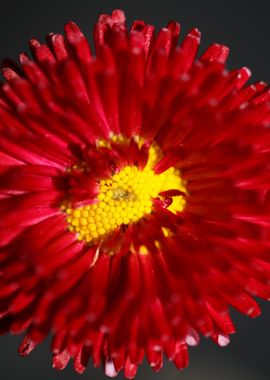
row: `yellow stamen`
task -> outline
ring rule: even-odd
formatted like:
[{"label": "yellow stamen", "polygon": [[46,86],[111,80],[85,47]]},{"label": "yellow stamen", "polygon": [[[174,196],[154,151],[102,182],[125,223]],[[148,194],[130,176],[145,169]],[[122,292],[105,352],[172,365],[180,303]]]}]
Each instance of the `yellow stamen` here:
[{"label": "yellow stamen", "polygon": [[[119,226],[137,222],[145,216],[151,214],[153,207],[153,203],[152,199],[158,197],[160,192],[173,189],[185,192],[185,188],[178,169],[171,167],[166,171],[158,175],[153,170],[154,166],[161,156],[160,150],[156,145],[152,145],[149,150],[149,157],[148,162],[145,168],[141,170],[136,166],[127,166],[110,178],[100,181],[99,186],[99,193],[97,197],[97,203],[76,208],[65,207],[70,232],[77,232],[78,240],[82,240],[92,244],[98,242],[109,233],[113,231]],[[181,212],[185,206],[185,199],[181,196],[174,196],[172,204],[167,208],[174,213]],[[147,253],[145,247],[141,247],[142,255]]]}]

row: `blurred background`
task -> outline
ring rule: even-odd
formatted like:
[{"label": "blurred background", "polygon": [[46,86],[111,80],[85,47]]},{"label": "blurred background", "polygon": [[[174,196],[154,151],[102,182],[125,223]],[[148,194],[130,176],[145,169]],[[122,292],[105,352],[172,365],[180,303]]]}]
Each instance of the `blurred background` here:
[{"label": "blurred background", "polygon": [[[212,0],[136,0],[45,0],[14,0],[1,2],[0,43],[0,55],[2,59],[8,57],[16,60],[19,53],[28,50],[27,40],[32,37],[43,40],[45,35],[51,32],[62,32],[64,24],[70,20],[77,22],[88,37],[91,38],[93,25],[99,13],[109,13],[115,8],[120,8],[126,11],[129,25],[133,19],[142,19],[159,27],[166,25],[169,20],[176,19],[181,22],[183,33],[187,32],[192,26],[196,26],[203,32],[201,51],[213,42],[223,43],[232,48],[228,64],[230,69],[247,66],[253,71],[253,81],[263,80],[270,83],[270,26],[269,22],[270,0],[228,0],[224,1]],[[146,365],[139,370],[137,379],[222,380],[268,380],[270,376],[270,304],[260,302],[263,313],[261,317],[253,321],[234,312],[232,313],[238,332],[232,339],[231,344],[224,348],[219,348],[209,341],[203,339],[199,346],[190,349],[190,367],[180,373],[168,362],[160,374],[154,374]],[[5,336],[0,338],[0,380],[15,380],[19,378],[46,380],[106,379],[103,372],[89,367],[84,375],[76,375],[71,366],[61,373],[51,368],[51,356],[49,350],[49,339],[40,346],[26,359],[20,358],[16,352],[21,337]],[[118,378],[123,379],[121,374]]]}]

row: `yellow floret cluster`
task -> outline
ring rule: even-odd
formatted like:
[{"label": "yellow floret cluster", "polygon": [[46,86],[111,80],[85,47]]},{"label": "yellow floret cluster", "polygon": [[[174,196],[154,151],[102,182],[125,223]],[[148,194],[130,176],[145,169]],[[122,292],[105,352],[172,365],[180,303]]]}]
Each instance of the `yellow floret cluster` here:
[{"label": "yellow floret cluster", "polygon": [[[172,167],[161,174],[156,175],[153,170],[153,166],[157,161],[159,154],[159,149],[155,146],[151,146],[149,153],[149,159],[145,168],[141,170],[136,166],[126,166],[117,173],[113,174],[110,179],[102,180],[99,184],[100,188],[96,203],[73,209],[68,207],[64,210],[67,214],[67,220],[70,231],[77,233],[78,240],[83,240],[88,243],[98,243],[100,239],[116,229],[120,226],[138,222],[142,218],[152,212],[153,204],[152,199],[158,197],[160,192],[172,189],[176,189],[181,191],[185,191],[185,189],[180,176],[179,171]],[[176,196],[169,208],[173,212],[178,212],[182,211],[185,205],[185,199],[181,196]]]}]

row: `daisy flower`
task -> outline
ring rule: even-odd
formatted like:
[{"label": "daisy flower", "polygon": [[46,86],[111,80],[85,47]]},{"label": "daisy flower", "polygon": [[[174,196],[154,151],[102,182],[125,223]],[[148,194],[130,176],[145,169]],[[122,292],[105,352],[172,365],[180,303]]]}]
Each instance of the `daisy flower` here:
[{"label": "daisy flower", "polygon": [[250,71],[246,68],[228,71],[225,64],[229,49],[225,46],[213,43],[199,58],[200,32],[195,27],[179,43],[180,25],[173,21],[156,33],[152,25],[136,20],[128,31],[123,11],[116,10],[110,15],[101,15],[94,29],[94,50],[76,24],[69,22],[65,28],[65,35],[50,33],[46,45],[32,39],[30,45],[33,58],[21,53],[19,66],[9,62],[2,71],[6,82],[1,85],[0,109],[0,332],[16,334],[27,332],[19,350],[22,356],[28,355],[48,334],[52,334],[53,367],[63,369],[73,358],[75,370],[82,374],[90,359],[95,367],[102,365],[107,375],[114,376],[122,369],[126,378],[133,378],[144,357],[155,371],[161,370],[164,355],[180,369],[188,365],[188,345],[197,345],[200,336],[209,337],[221,347],[229,343],[229,335],[235,331],[229,312],[231,307],[254,318],[261,312],[253,296],[270,299],[270,258],[269,254],[270,196],[270,92],[264,81],[249,85]]}]

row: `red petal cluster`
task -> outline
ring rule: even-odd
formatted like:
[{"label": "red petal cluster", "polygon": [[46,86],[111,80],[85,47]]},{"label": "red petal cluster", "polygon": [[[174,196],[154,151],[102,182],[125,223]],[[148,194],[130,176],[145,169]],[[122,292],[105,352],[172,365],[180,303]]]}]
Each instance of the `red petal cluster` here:
[{"label": "red petal cluster", "polygon": [[[201,32],[193,28],[179,45],[180,24],[172,22],[156,34],[153,26],[137,21],[127,30],[124,14],[117,10],[111,16],[101,15],[94,29],[95,55],[91,52],[90,45],[76,24],[67,23],[64,36],[50,33],[46,44],[30,40],[33,59],[24,54],[20,55],[20,67],[10,64],[2,70],[6,81],[1,87],[0,110],[0,333],[27,333],[19,352],[25,356],[52,331],[53,366],[62,370],[73,357],[76,371],[83,372],[90,358],[94,366],[103,365],[107,374],[113,376],[123,369],[126,377],[133,378],[139,365],[146,356],[152,368],[157,371],[161,369],[164,353],[180,369],[188,364],[187,345],[197,345],[200,335],[210,337],[221,346],[226,345],[234,328],[228,313],[230,306],[254,318],[261,312],[252,296],[270,299],[270,242],[269,237],[270,215],[270,105],[270,92],[264,82],[246,85],[251,73],[245,68],[229,72],[224,68],[229,48],[215,43],[196,61]],[[68,199],[79,204],[93,202],[98,192],[98,181],[127,164],[146,165],[149,145],[154,141],[162,149],[163,157],[155,168],[157,174],[172,166],[179,169],[187,188],[186,208],[182,213],[174,214],[167,209],[165,203],[156,198],[152,214],[133,225],[119,229],[101,246],[89,246],[69,231],[65,215],[59,207]],[[121,134],[129,142],[125,145],[116,144],[110,149],[97,150],[96,140],[109,139],[112,134]],[[87,163],[87,171],[67,170],[82,162]],[[142,255],[130,250],[131,244],[136,251],[143,244],[150,254]],[[133,135],[139,135],[147,143],[139,148]],[[161,232],[163,227],[172,231],[168,237]],[[166,193],[169,205],[174,189]],[[114,255],[107,255],[107,249],[114,250]]]}]

